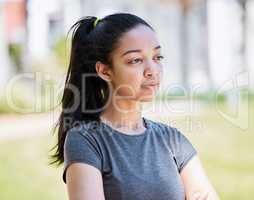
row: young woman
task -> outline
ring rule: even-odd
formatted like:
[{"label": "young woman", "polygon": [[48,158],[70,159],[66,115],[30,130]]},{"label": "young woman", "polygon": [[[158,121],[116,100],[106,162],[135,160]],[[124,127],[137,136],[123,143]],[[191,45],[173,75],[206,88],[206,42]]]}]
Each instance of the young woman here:
[{"label": "young woman", "polygon": [[161,46],[154,30],[150,25],[138,16],[127,13],[115,13],[100,19],[88,16],[80,20],[73,25],[73,32],[70,62],[66,80],[62,102],[62,111],[59,121],[57,151],[53,156],[58,164],[64,163],[63,180],[67,186],[68,195],[70,200],[182,200],[186,199],[205,200],[215,200],[219,198],[204,172],[196,150],[187,138],[177,129],[168,125],[142,117],[141,103],[151,101],[160,85],[163,73]]}]

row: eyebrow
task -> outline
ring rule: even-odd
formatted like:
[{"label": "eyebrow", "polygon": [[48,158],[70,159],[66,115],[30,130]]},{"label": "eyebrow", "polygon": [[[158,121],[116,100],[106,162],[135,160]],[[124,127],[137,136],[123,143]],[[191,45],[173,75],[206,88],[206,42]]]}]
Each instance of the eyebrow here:
[{"label": "eyebrow", "polygon": [[[137,49],[133,49],[135,50],[129,50],[122,54],[121,57],[129,53],[137,52],[141,52],[143,50]],[[159,49],[162,47],[159,45],[155,47],[154,50]]]}]

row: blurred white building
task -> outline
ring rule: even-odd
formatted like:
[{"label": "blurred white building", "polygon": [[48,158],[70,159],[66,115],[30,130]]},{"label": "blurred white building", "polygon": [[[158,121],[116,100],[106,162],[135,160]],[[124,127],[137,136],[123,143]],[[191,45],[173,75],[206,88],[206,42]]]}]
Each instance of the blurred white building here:
[{"label": "blurred white building", "polygon": [[[37,60],[46,60],[51,51],[52,46],[59,37],[65,36],[71,25],[79,18],[86,15],[92,15],[100,17],[115,12],[130,12],[139,15],[152,24],[156,31],[162,44],[162,51],[165,56],[164,67],[165,71],[164,80],[164,84],[182,84],[184,80],[191,87],[200,87],[199,90],[205,90],[209,88],[211,81],[216,89],[226,81],[232,78],[237,74],[247,69],[250,76],[252,88],[254,88],[253,78],[254,70],[254,59],[251,55],[254,50],[254,36],[253,32],[254,16],[254,1],[249,1],[247,12],[248,26],[246,48],[247,63],[243,64],[240,51],[241,47],[242,28],[241,19],[242,12],[235,0],[207,0],[207,7],[197,1],[190,8],[183,19],[181,5],[177,3],[171,3],[177,1],[144,1],[119,1],[111,0],[104,2],[97,0],[46,0],[42,1],[38,0],[17,0],[14,2],[23,2],[26,6],[26,24],[24,29],[19,29],[19,37],[11,37],[17,40],[23,38],[26,43],[27,57]],[[186,30],[183,30],[183,20],[186,20]],[[183,32],[187,37],[183,42]],[[26,37],[22,37],[22,34],[26,32]],[[206,8],[206,13],[201,10]],[[1,1],[6,3],[12,1]],[[2,58],[5,53],[1,53]]]},{"label": "blurred white building", "polygon": [[[241,19],[243,13],[239,5],[236,1],[232,1],[220,0],[210,0],[208,5],[209,7],[209,19],[208,26],[209,31],[210,63],[215,86],[220,87],[227,82],[231,80],[236,80],[235,77],[245,72],[249,74],[250,87],[253,89],[254,87],[254,60],[252,55],[254,52],[254,1],[248,1],[248,7],[246,15],[247,17],[247,24],[246,39],[245,43],[246,47],[246,55],[242,55],[241,51],[243,35],[243,25]],[[244,60],[246,56],[246,63]]]},{"label": "blurred white building", "polygon": [[11,0],[13,1],[5,0],[0,0],[0,59],[1,63],[0,70],[0,94],[4,88],[7,82],[16,72],[13,60],[10,59],[9,54],[9,50],[10,44],[20,44],[22,47],[25,43],[26,39],[26,0]]}]

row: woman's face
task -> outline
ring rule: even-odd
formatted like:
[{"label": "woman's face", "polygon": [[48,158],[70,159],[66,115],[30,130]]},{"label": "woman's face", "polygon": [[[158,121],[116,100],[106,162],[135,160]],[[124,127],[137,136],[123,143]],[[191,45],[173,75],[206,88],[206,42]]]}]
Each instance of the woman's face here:
[{"label": "woman's face", "polygon": [[113,94],[121,98],[134,100],[141,101],[147,101],[151,100],[154,96],[159,87],[163,73],[161,61],[162,58],[160,45],[157,39],[155,32],[148,27],[143,25],[138,25],[137,27],[124,34],[120,39],[118,46],[115,50],[112,55],[112,61],[113,67],[110,73],[111,85],[113,88]]}]

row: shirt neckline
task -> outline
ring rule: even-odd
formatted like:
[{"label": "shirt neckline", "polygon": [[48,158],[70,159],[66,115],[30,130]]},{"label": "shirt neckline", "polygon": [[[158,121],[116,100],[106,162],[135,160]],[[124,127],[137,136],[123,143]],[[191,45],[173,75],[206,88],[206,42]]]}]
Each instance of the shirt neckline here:
[{"label": "shirt neckline", "polygon": [[102,126],[106,128],[112,133],[120,136],[132,138],[141,137],[143,137],[147,135],[151,128],[149,123],[148,119],[147,119],[144,117],[142,117],[142,119],[146,128],[142,133],[136,134],[128,134],[115,129],[109,125],[101,121],[99,122],[103,125]]}]

